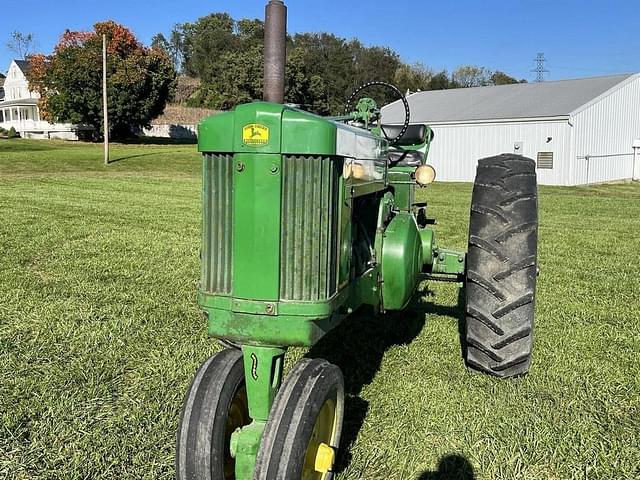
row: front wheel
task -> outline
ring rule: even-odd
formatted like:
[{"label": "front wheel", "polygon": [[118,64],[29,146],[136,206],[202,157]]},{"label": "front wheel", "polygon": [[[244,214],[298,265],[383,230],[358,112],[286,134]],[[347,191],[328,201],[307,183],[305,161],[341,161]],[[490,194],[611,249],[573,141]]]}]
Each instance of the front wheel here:
[{"label": "front wheel", "polygon": [[242,352],[235,349],[226,349],[208,359],[198,370],[184,400],[177,438],[176,463],[176,480],[235,480],[235,461],[230,454],[230,439],[233,432],[251,422],[248,409],[247,393],[245,383]]},{"label": "front wheel", "polygon": [[537,186],[534,160],[517,155],[505,154],[479,160],[473,192],[470,219],[466,282],[465,360],[469,368],[502,377],[510,377],[526,373],[530,367],[533,341],[534,311],[537,270],[537,249],[538,215]]},{"label": "front wheel", "polygon": [[342,373],[338,367],[320,359],[303,359],[294,368],[285,380],[276,397],[263,435],[257,459],[254,479],[259,480],[297,479],[308,480],[328,480],[332,478],[335,453],[339,445],[344,411],[344,385]]}]

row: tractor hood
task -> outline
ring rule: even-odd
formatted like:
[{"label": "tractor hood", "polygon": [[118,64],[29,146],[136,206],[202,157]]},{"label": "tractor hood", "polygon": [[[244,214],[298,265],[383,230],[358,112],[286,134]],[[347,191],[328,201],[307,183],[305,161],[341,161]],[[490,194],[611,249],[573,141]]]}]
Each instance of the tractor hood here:
[{"label": "tractor hood", "polygon": [[280,104],[267,102],[254,102],[237,106],[234,110],[209,117],[199,125],[199,151],[205,153],[276,153],[298,155],[335,155],[358,159],[378,159],[385,158],[388,150],[387,142],[365,130],[335,122],[311,113]]}]

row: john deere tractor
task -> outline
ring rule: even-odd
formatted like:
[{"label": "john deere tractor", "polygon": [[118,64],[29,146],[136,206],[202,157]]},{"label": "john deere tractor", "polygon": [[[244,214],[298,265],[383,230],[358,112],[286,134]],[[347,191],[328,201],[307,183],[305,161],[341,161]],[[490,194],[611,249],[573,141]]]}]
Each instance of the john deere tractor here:
[{"label": "john deere tractor", "polygon": [[[348,102],[345,115],[327,119],[283,104],[286,27],[286,7],[281,1],[271,0],[265,10],[265,99],[204,120],[199,129],[199,149],[203,154],[203,223],[199,304],[207,320],[209,334],[221,340],[227,348],[205,361],[197,371],[185,397],[177,439],[176,467],[178,480],[332,479],[344,415],[344,385],[341,370],[323,359],[303,359],[283,378],[284,359],[288,346],[310,347],[365,304],[380,313],[405,309],[422,278],[458,282],[465,290],[464,359],[468,368],[504,378],[527,373],[531,359],[536,276],[537,220],[537,191],[534,161],[515,155],[501,155],[480,160],[473,191],[467,253],[442,247],[427,213],[427,205],[416,200],[416,189],[428,188],[437,174],[426,161],[433,133],[427,125],[412,124],[408,102],[395,87],[376,81],[358,88]],[[404,123],[385,126],[376,100],[363,94],[373,88],[388,88],[405,107]]]}]

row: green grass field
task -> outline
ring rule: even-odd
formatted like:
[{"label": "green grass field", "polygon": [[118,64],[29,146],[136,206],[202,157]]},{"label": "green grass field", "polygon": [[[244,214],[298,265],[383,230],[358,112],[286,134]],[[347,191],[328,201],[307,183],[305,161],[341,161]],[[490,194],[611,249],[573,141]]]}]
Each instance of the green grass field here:
[{"label": "green grass field", "polygon": [[[182,397],[197,366],[219,347],[208,337],[194,298],[199,274],[200,195],[200,163],[194,146],[115,146],[113,166],[102,166],[100,145],[0,139],[0,478],[15,479],[173,479],[174,439]],[[466,372],[461,359],[458,326],[460,312],[455,285],[425,283],[422,295],[406,313],[377,318],[358,315],[315,348],[310,355],[324,355],[343,369],[349,396],[339,479],[640,479],[640,184],[623,184],[582,188],[540,188],[540,268],[534,362],[529,376],[505,382]],[[436,184],[426,191],[443,245],[465,247],[471,186],[467,184]],[[308,352],[294,350],[288,364]]]}]

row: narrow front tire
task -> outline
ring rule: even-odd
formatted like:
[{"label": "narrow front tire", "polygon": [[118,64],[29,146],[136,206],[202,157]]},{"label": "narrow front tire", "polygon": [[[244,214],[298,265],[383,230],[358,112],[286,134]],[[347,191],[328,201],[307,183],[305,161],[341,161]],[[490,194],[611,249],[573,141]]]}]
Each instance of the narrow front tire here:
[{"label": "narrow front tire", "polygon": [[235,461],[230,454],[230,438],[233,431],[250,423],[242,355],[241,351],[234,349],[226,349],[211,357],[198,369],[185,397],[178,430],[176,454],[176,480],[235,480]]},{"label": "narrow front tire", "polygon": [[257,459],[254,480],[300,479],[305,480],[328,480],[332,478],[336,452],[339,445],[344,412],[344,383],[342,373],[338,367],[320,359],[303,359],[294,368],[285,380],[276,397],[263,435]]}]

